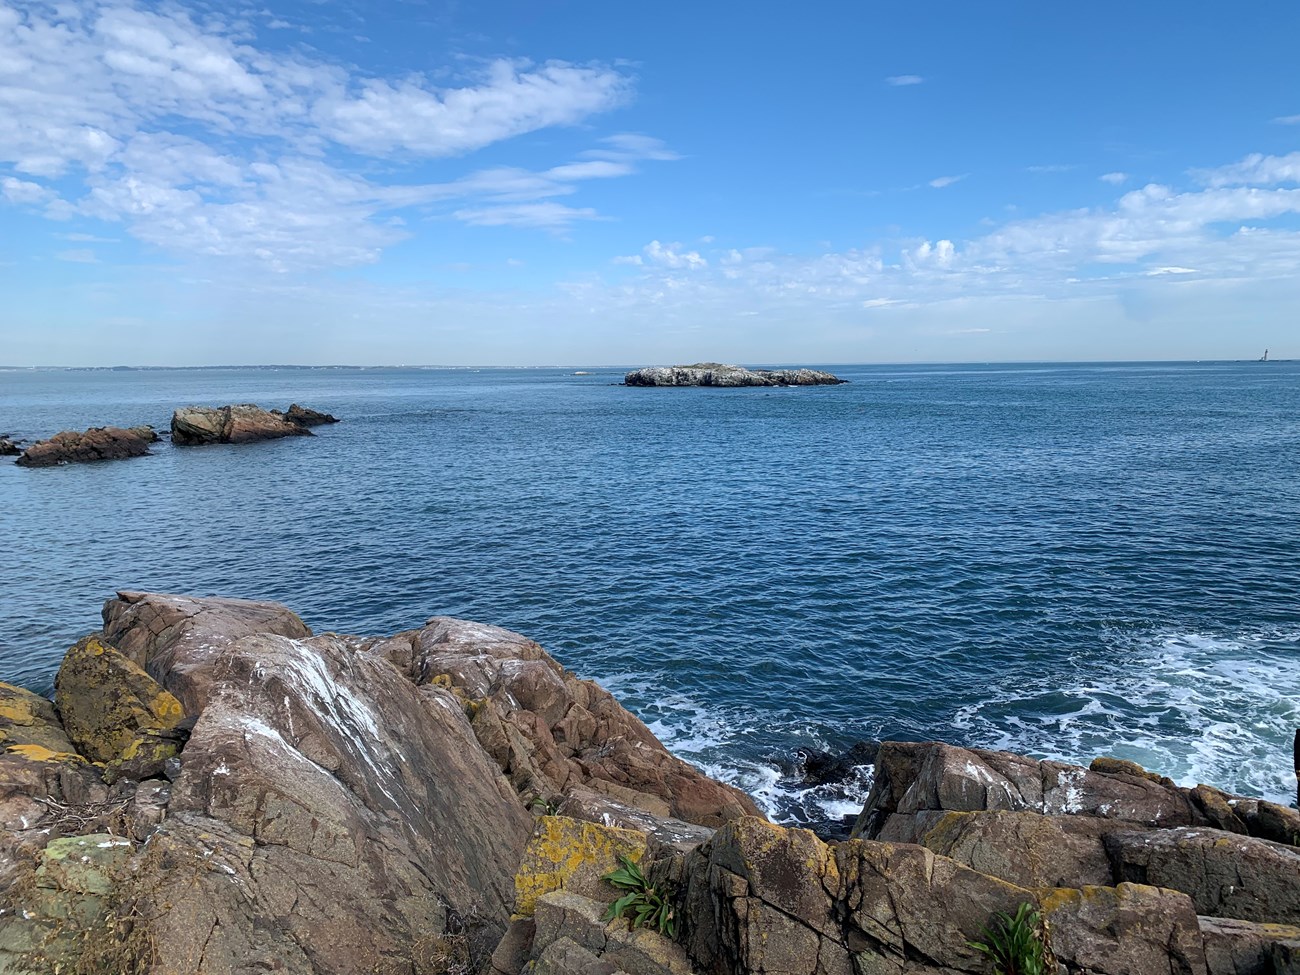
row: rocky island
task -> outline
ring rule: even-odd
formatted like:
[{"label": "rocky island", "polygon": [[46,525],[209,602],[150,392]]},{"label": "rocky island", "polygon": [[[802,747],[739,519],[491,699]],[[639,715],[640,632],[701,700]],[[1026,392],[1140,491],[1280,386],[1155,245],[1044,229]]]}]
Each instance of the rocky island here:
[{"label": "rocky island", "polygon": [[20,452],[15,463],[26,467],[45,467],[66,464],[130,458],[150,455],[149,445],[160,440],[152,426],[142,425],[126,429],[113,426],[91,428],[83,432],[64,431],[47,440],[38,441]]},{"label": "rocky island", "polygon": [[178,446],[247,443],[293,436],[310,436],[312,426],[339,422],[335,416],[302,407],[295,403],[285,412],[264,409],[253,404],[239,404],[216,407],[191,406],[175,410],[170,423],[172,443]]},{"label": "rocky island", "polygon": [[[52,702],[12,685],[0,685],[0,973],[383,973],[387,975],[738,975],[977,975],[998,970],[977,946],[997,917],[1032,910],[1025,937],[1066,975],[1277,975],[1300,970],[1300,815],[1292,809],[1203,786],[1187,789],[1128,762],[1100,758],[1090,768],[932,742],[880,744],[872,790],[850,840],[835,843],[767,821],[749,798],[675,758],[602,687],[574,676],[524,635],[445,616],[392,636],[317,635],[281,604],[123,591],[103,606],[103,628],[67,651]],[[658,922],[637,927],[608,910],[621,895],[625,905],[653,905]]]},{"label": "rocky island", "polygon": [[699,363],[692,365],[647,367],[629,372],[625,375],[624,386],[693,386],[726,387],[835,385],[848,382],[830,373],[808,369],[752,370],[741,366],[712,363]]}]

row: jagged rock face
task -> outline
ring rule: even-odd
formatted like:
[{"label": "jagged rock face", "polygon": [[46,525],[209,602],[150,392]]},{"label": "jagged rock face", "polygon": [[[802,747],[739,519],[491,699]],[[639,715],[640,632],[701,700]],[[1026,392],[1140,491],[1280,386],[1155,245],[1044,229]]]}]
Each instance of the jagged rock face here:
[{"label": "jagged rock face", "polygon": [[464,923],[489,950],[502,932],[514,898],[513,875],[533,820],[477,744],[460,700],[442,687],[418,688],[381,658],[360,653],[333,635],[300,640],[259,633],[230,642],[210,660],[221,679],[210,691],[187,746],[168,812],[126,890],[135,911],[150,919],[150,936],[159,947],[157,972],[260,971],[265,964],[291,972],[410,971],[416,944]]},{"label": "jagged rock face", "polygon": [[738,366],[713,363],[701,363],[689,366],[647,367],[627,373],[623,383],[628,386],[697,386],[728,387],[833,385],[847,382],[829,373],[809,369],[753,370]]},{"label": "jagged rock face", "polygon": [[265,410],[253,404],[239,404],[220,407],[186,407],[174,411],[171,423],[172,443],[179,446],[215,444],[238,444],[294,436],[308,436],[312,434],[305,424],[298,423],[278,412]]},{"label": "jagged rock face", "polygon": [[1211,975],[1296,975],[1300,970],[1300,927],[1278,924],[1263,924],[1238,920],[1199,916],[1198,920],[1205,951],[1207,966]]},{"label": "jagged rock face", "polygon": [[548,815],[540,818],[529,841],[516,874],[514,915],[533,916],[539,897],[557,890],[588,896],[608,903],[620,896],[617,888],[602,879],[605,875],[619,868],[621,856],[636,864],[645,857],[648,848],[644,833],[565,817]]},{"label": "jagged rock face", "polygon": [[554,661],[532,640],[502,628],[436,616],[422,629],[370,644],[371,652],[384,654],[419,683],[445,682],[467,701],[479,743],[505,773],[526,802],[552,802],[579,785],[660,817],[668,817],[714,827],[743,815],[760,815],[751,798],[713,780],[667,751],[646,726],[593,681],[581,681]]},{"label": "jagged rock face", "polygon": [[150,455],[149,444],[159,440],[152,427],[145,426],[126,429],[110,426],[87,429],[83,432],[64,431],[47,440],[37,442],[24,450],[14,463],[26,467],[45,467],[65,464],[129,458]]}]

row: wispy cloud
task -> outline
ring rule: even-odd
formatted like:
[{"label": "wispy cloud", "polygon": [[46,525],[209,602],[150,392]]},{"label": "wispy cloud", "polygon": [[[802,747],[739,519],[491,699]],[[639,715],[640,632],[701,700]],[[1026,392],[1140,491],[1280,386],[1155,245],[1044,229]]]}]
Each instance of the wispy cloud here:
[{"label": "wispy cloud", "polygon": [[1291,125],[1296,125],[1300,124],[1300,114],[1284,116],[1274,118],[1273,122],[1278,124]]},{"label": "wispy cloud", "polygon": [[1300,183],[1300,152],[1294,152],[1284,156],[1273,156],[1256,153],[1248,156],[1236,163],[1211,169],[1194,170],[1192,175],[1201,182],[1212,187],[1237,186],[1268,186],[1286,183]]},{"label": "wispy cloud", "polygon": [[1126,182],[1131,178],[1129,174],[1122,172],[1116,171],[1103,174],[1099,177],[1099,180],[1108,184],[1118,186]]},{"label": "wispy cloud", "polygon": [[582,124],[628,100],[634,81],[624,69],[606,65],[496,59],[451,82],[420,76],[372,77],[311,55],[254,47],[240,21],[206,12],[201,19],[178,6],[143,7],[97,0],[72,0],[58,6],[0,4],[0,160],[13,173],[0,179],[0,205],[21,206],[60,220],[86,218],[124,226],[133,237],[170,252],[247,260],[275,270],[367,263],[408,233],[392,215],[411,206],[479,226],[530,227],[552,231],[600,216],[588,207],[561,206],[548,198],[573,194],[582,182],[630,176],[641,160],[673,160],[678,156],[653,137],[628,133],[597,139],[592,149],[541,171],[489,169],[437,184],[420,181],[422,160],[456,157],[542,128]]},{"label": "wispy cloud", "polygon": [[933,188],[944,188],[952,185],[967,178],[968,174],[963,174],[959,175],[950,175],[938,177],[929,181],[928,185]]},{"label": "wispy cloud", "polygon": [[912,74],[885,77],[885,83],[890,86],[898,87],[918,85],[923,83],[925,79],[920,76]]},{"label": "wispy cloud", "polygon": [[1044,164],[1027,166],[1026,171],[1031,173],[1042,174],[1062,173],[1072,171],[1079,167],[1075,164]]}]

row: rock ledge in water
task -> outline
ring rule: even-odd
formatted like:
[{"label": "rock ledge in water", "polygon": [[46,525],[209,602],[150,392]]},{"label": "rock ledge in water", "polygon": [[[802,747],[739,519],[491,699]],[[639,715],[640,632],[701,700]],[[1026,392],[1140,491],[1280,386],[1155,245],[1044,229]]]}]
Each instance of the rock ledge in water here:
[{"label": "rock ledge in water", "polygon": [[152,426],[143,425],[127,429],[111,426],[92,428],[82,432],[62,431],[49,439],[32,444],[14,462],[23,467],[45,467],[58,465],[145,456],[150,454],[149,445],[159,439]]},{"label": "rock ledge in water", "polygon": [[171,422],[172,443],[178,446],[245,443],[294,436],[311,436],[310,426],[338,422],[335,417],[293,404],[287,414],[274,410],[267,410],[252,404],[237,404],[218,407],[189,406],[174,411]]},{"label": "rock ledge in water", "polygon": [[692,365],[646,367],[625,374],[624,386],[700,386],[721,387],[837,385],[848,382],[830,373],[808,369],[752,370],[741,366],[712,363],[699,363]]}]

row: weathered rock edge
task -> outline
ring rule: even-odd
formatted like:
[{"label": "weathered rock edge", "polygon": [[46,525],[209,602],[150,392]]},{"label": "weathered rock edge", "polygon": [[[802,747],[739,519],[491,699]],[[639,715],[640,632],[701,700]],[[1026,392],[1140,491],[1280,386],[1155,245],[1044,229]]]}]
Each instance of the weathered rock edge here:
[{"label": "weathered rock edge", "polygon": [[[74,647],[60,676],[58,707],[20,688],[0,686],[0,972],[305,973],[381,972],[408,975],[693,975],[951,975],[989,972],[988,959],[972,947],[994,915],[1030,903],[1043,917],[1059,972],[1069,975],[1295,975],[1300,965],[1300,813],[1202,786],[1186,790],[1131,763],[1101,758],[1088,768],[936,743],[883,743],[857,838],[837,844],[765,822],[747,799],[677,761],[603,690],[566,672],[535,643],[508,630],[442,617],[390,638],[315,634],[279,604],[122,592],[104,607],[104,630]],[[603,878],[623,857],[638,863],[673,906],[677,940],[605,916],[617,892]],[[178,756],[140,750],[159,741],[184,747]],[[110,707],[92,707],[99,684]]]},{"label": "weathered rock edge", "polygon": [[624,386],[694,386],[717,387],[757,387],[835,385],[849,382],[830,373],[808,369],[752,370],[741,366],[712,363],[700,363],[688,366],[669,366],[647,367],[629,372],[625,375]]}]

